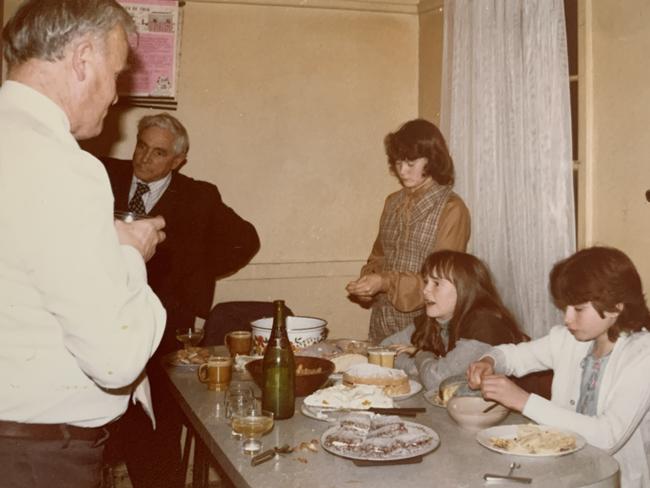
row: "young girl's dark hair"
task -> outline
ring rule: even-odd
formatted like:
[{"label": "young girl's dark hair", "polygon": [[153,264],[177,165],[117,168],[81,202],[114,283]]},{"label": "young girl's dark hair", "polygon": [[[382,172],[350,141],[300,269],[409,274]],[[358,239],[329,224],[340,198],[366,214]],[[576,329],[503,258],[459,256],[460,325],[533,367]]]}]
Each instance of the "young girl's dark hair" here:
[{"label": "young girl's dark hair", "polygon": [[436,319],[425,316],[416,321],[416,328],[412,336],[411,341],[418,349],[431,351],[440,356],[445,356],[447,352],[453,349],[459,337],[461,327],[466,318],[472,313],[478,310],[490,312],[502,319],[512,333],[514,344],[529,339],[522,332],[517,322],[503,303],[493,281],[490,271],[481,260],[470,254],[454,251],[444,250],[435,252],[428,256],[422,267],[421,274],[426,280],[428,276],[448,279],[455,287],[457,294],[457,300],[453,314],[449,324],[449,335],[448,348],[445,349],[440,332],[440,326]]},{"label": "young girl's dark hair", "polygon": [[[621,331],[634,332],[650,324],[650,313],[645,301],[640,277],[633,263],[626,254],[615,248],[597,246],[582,250],[555,264],[550,273],[550,291],[557,307],[562,310],[571,305],[577,305],[590,302],[599,315],[604,318],[604,312],[620,312],[615,324],[608,329],[608,337],[612,342],[617,339]],[[619,304],[623,307],[620,311]]]},{"label": "young girl's dark hair", "polygon": [[383,139],[390,169],[393,174],[397,175],[396,165],[397,161],[411,161],[421,158],[426,158],[427,162],[423,171],[425,176],[430,176],[441,185],[454,185],[454,166],[444,138],[439,129],[432,123],[423,119],[414,119],[403,124],[398,131],[389,134]]}]

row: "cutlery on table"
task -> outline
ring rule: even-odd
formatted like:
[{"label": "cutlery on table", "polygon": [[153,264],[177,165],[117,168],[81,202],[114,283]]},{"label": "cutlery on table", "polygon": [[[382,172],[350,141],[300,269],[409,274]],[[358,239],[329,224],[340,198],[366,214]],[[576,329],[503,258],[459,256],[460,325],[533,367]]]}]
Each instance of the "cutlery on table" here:
[{"label": "cutlery on table", "polygon": [[357,466],[363,467],[376,466],[392,465],[405,464],[410,464],[421,463],[423,458],[422,456],[417,456],[409,458],[404,459],[384,460],[366,460],[356,459],[352,462]]},{"label": "cutlery on table", "polygon": [[287,454],[293,452],[293,448],[287,444],[282,445],[284,446],[277,446],[273,448],[263,452],[255,456],[251,460],[251,466],[255,466],[274,458],[276,454]]},{"label": "cutlery on table", "polygon": [[494,402],[483,410],[482,413],[486,413],[490,411],[496,407],[500,403]]},{"label": "cutlery on table", "polygon": [[384,408],[372,407],[367,410],[374,413],[389,415],[393,415],[415,417],[418,413],[425,412],[427,408],[421,407],[404,407]]},{"label": "cutlery on table", "polygon": [[512,462],[509,467],[508,475],[489,474],[485,474],[483,478],[487,482],[513,482],[526,484],[530,484],[532,481],[532,479],[528,477],[522,477],[512,476],[514,470],[519,468],[522,466],[518,463]]}]

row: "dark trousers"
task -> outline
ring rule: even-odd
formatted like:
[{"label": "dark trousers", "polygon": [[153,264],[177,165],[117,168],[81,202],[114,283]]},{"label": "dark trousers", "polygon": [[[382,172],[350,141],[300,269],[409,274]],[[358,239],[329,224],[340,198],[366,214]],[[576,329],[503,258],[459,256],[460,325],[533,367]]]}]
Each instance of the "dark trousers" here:
[{"label": "dark trousers", "polygon": [[[264,317],[273,317],[275,310],[272,302],[254,301],[235,301],[233,302],[224,302],[216,304],[211,311],[204,326],[204,338],[201,345],[207,346],[224,344],[224,338],[227,333],[234,330],[251,330],[251,322]],[[289,308],[285,306],[285,315],[293,315],[293,313]]]},{"label": "dark trousers", "polygon": [[97,488],[101,486],[102,480],[101,472],[104,447],[104,442],[93,442],[73,439],[68,441],[62,440],[45,441],[4,437],[0,437],[0,488]]},{"label": "dark trousers", "polygon": [[109,426],[111,436],[107,448],[106,459],[110,464],[123,459],[126,464],[130,480],[134,488],[176,488],[183,487],[185,483],[185,474],[182,469],[181,448],[180,443],[183,416],[169,390],[168,380],[164,376],[164,372],[160,366],[150,364],[147,370],[151,385],[152,400],[156,421],[156,430],[140,404],[131,404],[124,415]]}]

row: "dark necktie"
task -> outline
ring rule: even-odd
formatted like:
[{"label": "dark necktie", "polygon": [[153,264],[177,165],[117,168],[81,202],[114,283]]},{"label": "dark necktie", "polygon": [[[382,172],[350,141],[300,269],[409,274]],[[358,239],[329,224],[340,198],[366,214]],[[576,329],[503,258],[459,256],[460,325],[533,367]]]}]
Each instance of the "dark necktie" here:
[{"label": "dark necktie", "polygon": [[146,184],[137,182],[137,187],[133,196],[128,205],[129,211],[134,212],[140,214],[146,214],[146,211],[142,197],[146,193],[150,191],[149,186]]}]

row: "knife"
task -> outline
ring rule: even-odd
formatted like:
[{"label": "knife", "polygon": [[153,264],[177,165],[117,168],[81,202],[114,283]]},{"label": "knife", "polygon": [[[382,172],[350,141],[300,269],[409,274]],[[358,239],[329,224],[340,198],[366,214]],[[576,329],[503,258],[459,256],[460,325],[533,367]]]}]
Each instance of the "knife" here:
[{"label": "knife", "polygon": [[372,466],[392,465],[405,464],[410,464],[421,463],[423,458],[422,456],[416,456],[411,458],[390,460],[366,460],[356,459],[352,462],[357,466],[363,467]]},{"label": "knife", "polygon": [[524,477],[520,477],[508,475],[488,474],[484,474],[483,479],[487,482],[499,482],[503,481],[508,482],[514,482],[518,483],[529,484],[532,482],[532,478]]},{"label": "knife", "polygon": [[251,466],[256,466],[262,463],[274,458],[276,453],[274,449],[270,449],[268,450],[263,452],[255,456],[251,459]]},{"label": "knife", "polygon": [[389,415],[395,415],[402,416],[415,417],[418,413],[425,412],[427,408],[421,407],[404,407],[386,408],[372,407],[367,410],[374,413]]}]

